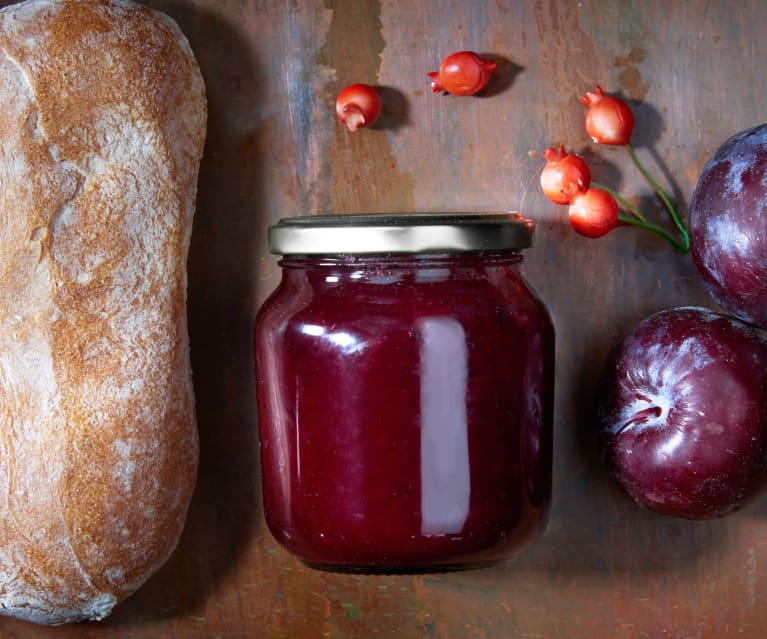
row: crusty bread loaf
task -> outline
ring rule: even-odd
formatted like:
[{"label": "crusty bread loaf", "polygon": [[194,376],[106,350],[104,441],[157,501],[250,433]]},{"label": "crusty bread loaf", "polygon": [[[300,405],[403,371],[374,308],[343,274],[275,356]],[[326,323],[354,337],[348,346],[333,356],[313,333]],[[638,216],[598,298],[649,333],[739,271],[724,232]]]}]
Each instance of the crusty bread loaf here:
[{"label": "crusty bread loaf", "polygon": [[128,0],[27,0],[0,10],[0,363],[0,613],[48,625],[104,617],[164,563],[178,542],[195,482],[198,452],[186,317],[186,264],[206,118],[203,80],[188,43],[170,18]]}]

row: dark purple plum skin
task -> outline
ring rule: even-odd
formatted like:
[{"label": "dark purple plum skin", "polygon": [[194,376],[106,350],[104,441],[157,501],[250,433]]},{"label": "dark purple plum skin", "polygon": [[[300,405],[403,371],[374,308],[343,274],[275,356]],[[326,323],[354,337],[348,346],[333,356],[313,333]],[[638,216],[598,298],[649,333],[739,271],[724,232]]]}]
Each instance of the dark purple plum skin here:
[{"label": "dark purple plum skin", "polygon": [[608,472],[638,505],[660,514],[690,519],[708,519],[727,515],[741,508],[761,491],[767,478],[767,339],[764,332],[732,317],[692,306],[658,312],[638,324],[615,348],[604,369],[596,402],[601,451]]},{"label": "dark purple plum skin", "polygon": [[709,293],[728,312],[747,322],[767,328],[767,124],[762,124],[736,134],[726,141],[709,160],[699,177],[690,202],[689,218],[693,260]]}]

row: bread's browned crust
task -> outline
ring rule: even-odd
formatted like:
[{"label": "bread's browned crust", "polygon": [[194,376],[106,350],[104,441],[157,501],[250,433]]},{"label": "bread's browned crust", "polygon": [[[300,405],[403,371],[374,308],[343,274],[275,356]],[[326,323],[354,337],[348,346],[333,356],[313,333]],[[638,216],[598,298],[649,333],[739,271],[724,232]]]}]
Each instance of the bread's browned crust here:
[{"label": "bread's browned crust", "polygon": [[195,481],[198,450],[186,320],[186,262],[206,120],[203,82],[190,48],[177,26],[166,16],[125,0],[29,0],[0,10],[0,244],[0,612],[39,623],[53,624],[101,618],[145,581],[167,558],[178,541]]}]

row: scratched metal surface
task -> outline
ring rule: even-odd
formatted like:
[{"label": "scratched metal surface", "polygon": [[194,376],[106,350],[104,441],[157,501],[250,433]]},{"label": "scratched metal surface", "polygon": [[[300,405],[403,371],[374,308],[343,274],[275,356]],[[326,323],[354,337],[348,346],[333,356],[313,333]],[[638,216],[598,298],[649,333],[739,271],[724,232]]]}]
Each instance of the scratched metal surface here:
[{"label": "scratched metal surface", "polygon": [[[694,182],[708,156],[727,136],[766,119],[767,5],[758,0],[722,2],[499,0],[492,2],[439,1],[153,0],[147,3],[175,17],[189,37],[208,81],[210,126],[191,253],[189,306],[202,453],[198,488],[179,550],[159,573],[105,622],[49,630],[0,619],[0,637],[18,639],[42,637],[115,638],[401,638],[764,637],[767,632],[767,499],[726,520],[696,523],[658,517],[635,508],[607,482],[595,452],[589,402],[604,353],[630,326],[657,309],[688,304],[711,305],[689,261],[639,231],[618,230],[596,242],[577,237],[568,227],[563,210],[547,202],[536,187],[542,149],[559,141],[591,158],[595,179],[616,186],[655,216],[659,210],[622,151],[593,147],[583,129],[584,108],[576,98],[597,83],[626,97],[635,109],[637,150],[685,211]],[[546,535],[513,563],[482,571],[418,576],[348,576],[310,571],[277,547],[264,527],[260,507],[250,330],[255,310],[278,281],[278,267],[265,248],[265,228],[281,216],[329,212],[439,210],[520,210],[538,220],[536,247],[527,252],[526,274],[554,314],[558,335],[554,501]],[[491,54],[502,62],[488,93],[471,99],[431,95],[426,76],[447,53],[465,48]],[[349,135],[334,119],[334,94],[351,81],[378,85],[385,100],[384,114],[376,127]]]}]

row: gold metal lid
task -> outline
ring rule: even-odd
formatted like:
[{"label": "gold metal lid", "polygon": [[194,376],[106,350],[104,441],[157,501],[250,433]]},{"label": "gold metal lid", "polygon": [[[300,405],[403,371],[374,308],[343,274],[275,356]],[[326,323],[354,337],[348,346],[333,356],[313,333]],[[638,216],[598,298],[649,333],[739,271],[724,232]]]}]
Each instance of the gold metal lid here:
[{"label": "gold metal lid", "polygon": [[517,213],[414,213],[410,214],[358,214],[294,217],[284,218],[268,229],[268,244],[271,252],[280,255],[310,255],[450,252],[510,250],[527,248],[531,245],[534,225],[532,221]]}]

